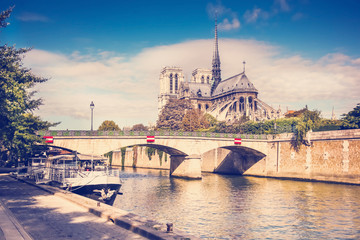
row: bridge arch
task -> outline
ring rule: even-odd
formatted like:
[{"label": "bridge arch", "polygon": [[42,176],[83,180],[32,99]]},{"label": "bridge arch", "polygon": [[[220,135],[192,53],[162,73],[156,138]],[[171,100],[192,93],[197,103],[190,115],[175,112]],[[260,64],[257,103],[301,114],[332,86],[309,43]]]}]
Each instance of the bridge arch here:
[{"label": "bridge arch", "polygon": [[235,145],[230,145],[228,146],[224,146],[210,150],[202,154],[202,170],[207,171],[224,174],[243,174],[254,165],[258,162],[266,157],[266,154],[256,149],[250,147]]},{"label": "bridge arch", "polygon": [[172,147],[167,146],[163,145],[155,144],[136,144],[134,145],[127,146],[125,147],[141,146],[150,147],[156,149],[157,149],[166,153],[172,156],[185,156],[189,155],[184,152],[179,150]]}]

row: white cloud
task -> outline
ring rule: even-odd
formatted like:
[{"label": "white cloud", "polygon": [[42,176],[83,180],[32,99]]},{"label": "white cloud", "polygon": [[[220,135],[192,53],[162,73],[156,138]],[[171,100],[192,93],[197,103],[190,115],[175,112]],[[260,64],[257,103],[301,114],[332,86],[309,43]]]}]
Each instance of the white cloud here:
[{"label": "white cloud", "polygon": [[257,21],[260,16],[260,15],[262,11],[260,8],[256,8],[256,6],[252,11],[248,10],[245,12],[244,17],[246,22],[248,23],[252,23]]},{"label": "white cloud", "polygon": [[229,12],[232,13],[231,9],[226,8],[221,2],[216,3],[218,4],[209,3],[206,8],[208,15],[213,18],[224,15],[225,14]]},{"label": "white cloud", "polygon": [[275,7],[279,9],[281,10],[279,11],[283,11],[286,12],[290,11],[290,7],[287,1],[288,0],[275,0],[274,3]]},{"label": "white cloud", "polygon": [[237,18],[233,18],[231,22],[226,18],[222,21],[222,22],[218,24],[219,31],[220,30],[229,30],[236,29],[240,28],[240,23],[238,19]]},{"label": "white cloud", "polygon": [[17,17],[20,21],[29,22],[48,22],[49,20],[49,18],[43,15],[42,15],[35,13],[27,12],[25,12],[21,14]]},{"label": "white cloud", "polygon": [[[37,86],[38,96],[44,98],[44,104],[37,113],[44,118],[53,122],[62,121],[57,129],[89,129],[90,119],[90,110],[89,105],[92,100],[95,104],[94,115],[94,128],[98,127],[104,120],[113,120],[121,126],[131,126],[138,123],[155,123],[157,115],[157,97],[159,89],[159,76],[162,66],[178,66],[183,68],[186,78],[190,78],[192,70],[196,68],[210,68],[212,59],[213,39],[189,41],[171,45],[143,49],[139,54],[125,59],[121,53],[111,52],[100,52],[96,54],[88,55],[75,52],[69,56],[35,49],[29,52],[24,60],[25,65],[31,67],[33,72],[38,75],[51,78],[50,80]],[[333,105],[338,116],[351,110],[359,102],[360,82],[360,60],[340,53],[329,54],[317,60],[306,59],[301,56],[283,52],[281,48],[266,43],[253,40],[227,39],[220,39],[219,47],[223,80],[242,71],[243,67],[242,61],[246,61],[246,74],[259,91],[259,98],[275,107],[282,106],[284,111],[287,106],[291,109],[298,109],[307,105],[312,109],[322,110],[325,116],[330,117]]]},{"label": "white cloud", "polygon": [[[212,18],[217,18],[224,17],[224,20],[218,24],[219,30],[221,30],[226,31],[240,28],[241,24],[237,16],[236,12],[229,8],[227,8],[220,2],[219,2],[215,5],[211,3],[210,2],[207,6],[207,11],[208,15]],[[230,21],[229,18],[233,20]]]}]

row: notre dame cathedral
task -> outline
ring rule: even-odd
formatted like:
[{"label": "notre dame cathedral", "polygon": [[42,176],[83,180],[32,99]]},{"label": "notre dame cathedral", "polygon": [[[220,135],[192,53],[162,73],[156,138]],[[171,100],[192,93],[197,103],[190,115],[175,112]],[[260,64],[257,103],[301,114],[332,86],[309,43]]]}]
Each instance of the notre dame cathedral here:
[{"label": "notre dame cathedral", "polygon": [[222,80],[221,76],[220,59],[218,45],[217,23],[215,20],[215,45],[212,63],[212,70],[204,69],[195,69],[192,73],[191,81],[185,81],[182,69],[178,67],[164,67],[160,74],[160,93],[158,97],[158,108],[159,114],[169,98],[189,99],[194,107],[210,114],[220,121],[225,121],[230,123],[245,116],[254,121],[273,119],[281,117],[281,110],[276,110],[258,98],[258,91],[245,74],[245,61],[243,72],[229,78]]}]

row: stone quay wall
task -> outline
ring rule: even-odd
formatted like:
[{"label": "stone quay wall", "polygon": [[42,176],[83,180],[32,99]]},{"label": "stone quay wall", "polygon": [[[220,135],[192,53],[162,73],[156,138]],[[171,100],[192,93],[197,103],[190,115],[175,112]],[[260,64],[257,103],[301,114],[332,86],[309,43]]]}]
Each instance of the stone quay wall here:
[{"label": "stone quay wall", "polygon": [[307,146],[302,146],[297,152],[290,143],[291,136],[287,135],[283,135],[268,144],[269,155],[257,163],[251,168],[244,172],[244,175],[250,175],[270,177],[298,179],[322,181],[355,184],[360,184],[360,128],[353,130],[343,130],[323,132],[314,132],[310,133],[309,140]]},{"label": "stone quay wall", "polygon": [[112,161],[112,165],[117,167],[121,166],[128,167],[150,168],[157,169],[165,169],[170,170],[170,155],[163,153],[160,157],[158,151],[154,151],[150,159],[147,152],[147,147],[143,146],[136,146],[134,147],[129,147],[125,149],[125,153],[124,158],[121,150],[113,151]]},{"label": "stone quay wall", "polygon": [[[293,134],[282,134],[271,140],[267,140],[267,148],[264,152],[266,156],[262,157],[261,154],[251,153],[243,154],[243,150],[239,150],[220,148],[211,150],[201,155],[201,170],[204,172],[210,172],[228,174],[241,174],[251,176],[297,179],[315,181],[322,181],[355,184],[360,184],[360,129],[344,130],[321,132],[311,132],[307,137],[307,145],[302,145],[299,150],[295,150],[291,142]],[[170,169],[170,155],[163,153],[160,157],[156,150],[150,161],[146,148],[138,146],[133,148],[127,148],[123,161],[121,151],[113,152],[113,165],[131,167],[163,169]]]}]

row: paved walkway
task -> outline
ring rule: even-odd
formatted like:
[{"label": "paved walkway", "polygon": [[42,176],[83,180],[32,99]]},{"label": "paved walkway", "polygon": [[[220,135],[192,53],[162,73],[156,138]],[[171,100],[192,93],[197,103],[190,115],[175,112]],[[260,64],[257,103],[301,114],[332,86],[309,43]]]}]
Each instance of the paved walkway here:
[{"label": "paved walkway", "polygon": [[48,193],[38,188],[16,180],[5,174],[0,174],[0,240],[4,239],[8,240],[53,239],[125,239],[147,239],[135,233],[120,227],[105,219],[98,217],[91,213],[87,209],[61,197]]},{"label": "paved walkway", "polygon": [[32,240],[28,233],[27,233],[9,210],[3,206],[2,202],[0,200],[0,240],[6,239],[7,240]]}]

